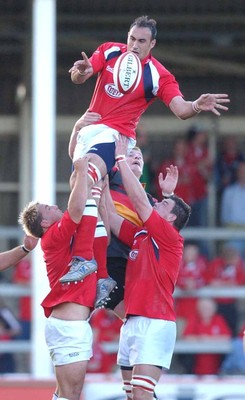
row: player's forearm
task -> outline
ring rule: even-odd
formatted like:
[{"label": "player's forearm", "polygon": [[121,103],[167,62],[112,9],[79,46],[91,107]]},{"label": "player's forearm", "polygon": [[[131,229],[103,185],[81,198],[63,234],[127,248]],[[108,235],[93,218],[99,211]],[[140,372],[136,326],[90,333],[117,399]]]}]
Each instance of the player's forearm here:
[{"label": "player's forearm", "polygon": [[110,243],[111,237],[110,227],[109,218],[108,214],[107,207],[104,200],[105,200],[103,195],[99,204],[99,213],[104,224],[107,234],[108,239],[108,243]]},{"label": "player's forearm", "polygon": [[198,112],[193,109],[193,106],[191,101],[185,101],[181,96],[177,96],[173,98],[169,105],[169,107],[171,110],[179,119],[184,120],[188,119],[196,115],[197,115]]},{"label": "player's forearm", "polygon": [[105,204],[106,204],[108,220],[110,228],[114,235],[119,236],[120,229],[123,222],[123,218],[119,215],[118,215],[114,204],[109,190],[109,187],[108,186],[104,189],[103,196],[105,196]]},{"label": "player's forearm", "polygon": [[68,153],[71,159],[73,159],[73,156],[76,144],[77,136],[77,132],[75,127],[74,127],[71,135],[68,147]]},{"label": "player's forearm", "polygon": [[21,245],[17,247],[8,251],[1,253],[0,254],[0,271],[7,269],[7,268],[16,264],[23,258],[28,254],[23,248],[23,245]]},{"label": "player's forearm", "polygon": [[[78,223],[82,217],[83,212],[84,210],[88,195],[87,182],[88,176],[87,172],[88,166],[87,160],[83,159],[78,159],[75,164],[76,174],[74,186],[70,195],[68,203],[68,211],[71,217],[74,221]],[[78,163],[80,165],[78,168]]]},{"label": "player's forearm", "polygon": [[91,66],[91,71],[85,73],[81,73],[77,68],[72,71],[71,72],[71,79],[74,84],[82,84],[93,75],[93,71]]},{"label": "player's forearm", "polygon": [[126,191],[137,211],[138,211],[140,206],[141,208],[144,204],[148,206],[149,202],[145,191],[142,186],[140,182],[133,173],[125,160],[118,162],[119,167],[122,177],[124,187]]}]

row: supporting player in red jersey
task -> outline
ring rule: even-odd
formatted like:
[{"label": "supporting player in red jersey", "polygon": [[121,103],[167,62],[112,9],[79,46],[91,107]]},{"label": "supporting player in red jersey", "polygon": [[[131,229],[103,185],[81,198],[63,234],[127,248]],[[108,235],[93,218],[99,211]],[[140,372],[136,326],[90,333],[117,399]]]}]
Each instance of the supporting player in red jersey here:
[{"label": "supporting player in red jersey", "polygon": [[126,162],[127,137],[121,135],[116,148],[116,158],[119,162],[119,168],[122,175],[123,183],[127,193],[143,223],[143,227],[137,227],[117,214],[108,190],[106,192],[110,224],[113,233],[131,247],[126,273],[125,296],[125,316],[126,320],[121,330],[119,343],[118,362],[122,370],[125,391],[128,399],[140,400],[149,400],[153,399],[154,388],[160,377],[162,368],[169,369],[174,348],[176,335],[176,320],[173,304],[173,293],[179,271],[183,250],[183,239],[179,232],[187,223],[190,215],[190,207],[181,199],[173,194],[178,178],[178,172],[177,167],[171,166],[167,169],[167,174],[163,184],[165,196],[162,202],[158,202],[152,207],[144,190]]},{"label": "supporting player in red jersey", "polygon": [[64,400],[79,400],[84,380],[88,362],[92,355],[92,331],[88,319],[93,308],[96,294],[97,277],[94,273],[87,276],[85,280],[76,284],[64,285],[60,282],[60,277],[67,272],[69,262],[74,253],[79,251],[81,256],[90,260],[93,256],[93,247],[94,237],[97,220],[97,207],[94,199],[88,199],[87,182],[88,161],[85,157],[75,162],[76,178],[69,198],[67,210],[63,213],[56,205],[52,206],[38,203],[30,203],[23,211],[20,216],[20,222],[26,232],[40,238],[50,286],[50,291],[43,301],[42,305],[46,318],[45,337],[55,369],[58,389],[58,396]]}]

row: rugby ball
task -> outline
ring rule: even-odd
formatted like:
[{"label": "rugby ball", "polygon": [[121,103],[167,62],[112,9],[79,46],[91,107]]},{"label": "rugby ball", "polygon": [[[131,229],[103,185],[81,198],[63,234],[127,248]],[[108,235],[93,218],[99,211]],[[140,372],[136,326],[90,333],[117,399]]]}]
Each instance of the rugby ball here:
[{"label": "rugby ball", "polygon": [[132,52],[127,52],[120,55],[117,60],[114,66],[113,74],[113,78],[115,86],[116,86],[120,93],[125,94],[131,93],[138,87],[142,74],[142,68],[140,60],[137,55]]}]

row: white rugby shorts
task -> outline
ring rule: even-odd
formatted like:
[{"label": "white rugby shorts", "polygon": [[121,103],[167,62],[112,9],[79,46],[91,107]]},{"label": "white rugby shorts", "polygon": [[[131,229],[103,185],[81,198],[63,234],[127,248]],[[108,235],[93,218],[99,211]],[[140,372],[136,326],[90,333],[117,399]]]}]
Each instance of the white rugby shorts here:
[{"label": "white rugby shorts", "polygon": [[54,366],[64,365],[76,362],[89,360],[92,356],[92,344],[93,336],[91,327],[88,321],[70,321],[58,319],[53,317],[49,317],[46,322],[45,331],[45,337],[49,352]]},{"label": "white rugby shorts", "polygon": [[118,366],[132,366],[139,364],[147,364],[162,367],[166,369],[169,369],[174,350],[176,339],[176,324],[174,321],[170,321],[158,319],[152,319],[140,316],[132,316],[126,320],[125,324],[121,327],[117,360]]},{"label": "white rugby shorts", "polygon": [[[73,162],[82,157],[91,149],[93,150],[93,146],[97,144],[110,143],[115,143],[115,135],[117,138],[119,133],[116,129],[111,128],[104,124],[93,124],[83,127],[79,132],[77,138],[77,143],[74,152]],[[129,137],[129,145],[128,150],[131,150],[136,145],[136,141]],[[100,155],[99,153],[96,154]]]}]

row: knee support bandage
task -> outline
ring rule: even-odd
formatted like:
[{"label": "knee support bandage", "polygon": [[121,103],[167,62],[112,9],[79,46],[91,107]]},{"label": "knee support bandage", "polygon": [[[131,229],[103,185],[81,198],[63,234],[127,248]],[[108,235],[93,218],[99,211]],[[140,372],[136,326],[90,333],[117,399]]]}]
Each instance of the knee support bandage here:
[{"label": "knee support bandage", "polygon": [[153,393],[154,393],[154,389],[156,385],[157,381],[151,377],[150,376],[142,375],[133,375],[130,383],[133,388],[139,388],[148,392]]},{"label": "knee support bandage", "polygon": [[126,380],[122,383],[124,383],[123,388],[123,389],[125,392],[128,398],[133,399],[132,388],[131,383],[130,381],[126,381]]},{"label": "knee support bandage", "polygon": [[88,165],[88,174],[92,181],[94,185],[94,183],[96,183],[101,180],[101,174],[99,168],[95,165],[93,163],[89,162]]}]

